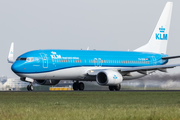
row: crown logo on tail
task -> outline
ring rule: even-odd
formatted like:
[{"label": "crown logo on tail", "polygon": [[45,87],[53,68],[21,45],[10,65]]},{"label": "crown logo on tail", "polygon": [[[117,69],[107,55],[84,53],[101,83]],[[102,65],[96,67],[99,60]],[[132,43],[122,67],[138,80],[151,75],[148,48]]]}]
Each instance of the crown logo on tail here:
[{"label": "crown logo on tail", "polygon": [[165,27],[164,29],[162,25],[160,29],[159,27],[159,31],[163,33],[165,32]]}]

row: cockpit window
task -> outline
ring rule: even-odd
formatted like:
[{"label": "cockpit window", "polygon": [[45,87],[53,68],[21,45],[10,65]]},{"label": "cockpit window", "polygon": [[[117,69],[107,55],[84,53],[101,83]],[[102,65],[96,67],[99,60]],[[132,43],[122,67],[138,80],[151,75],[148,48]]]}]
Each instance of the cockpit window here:
[{"label": "cockpit window", "polygon": [[34,61],[34,58],[33,57],[29,57],[25,60],[28,62],[30,62]]},{"label": "cockpit window", "polygon": [[15,60],[23,60],[29,62],[30,62],[34,61],[34,58],[33,57],[29,57],[27,58],[18,58]]},{"label": "cockpit window", "polygon": [[28,58],[18,58],[15,60],[26,60]]}]

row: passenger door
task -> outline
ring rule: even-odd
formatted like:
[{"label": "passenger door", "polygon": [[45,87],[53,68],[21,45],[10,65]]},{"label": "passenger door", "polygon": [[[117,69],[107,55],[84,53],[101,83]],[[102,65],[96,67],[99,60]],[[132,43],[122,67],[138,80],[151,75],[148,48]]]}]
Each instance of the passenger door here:
[{"label": "passenger door", "polygon": [[48,61],[47,54],[43,53],[40,53],[40,54],[42,58],[43,64],[43,68],[48,68]]}]

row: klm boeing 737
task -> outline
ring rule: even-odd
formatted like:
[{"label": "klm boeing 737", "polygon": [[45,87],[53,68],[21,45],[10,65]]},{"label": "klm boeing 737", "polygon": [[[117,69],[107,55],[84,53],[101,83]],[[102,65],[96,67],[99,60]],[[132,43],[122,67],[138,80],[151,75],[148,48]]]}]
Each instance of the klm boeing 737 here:
[{"label": "klm boeing 737", "polygon": [[109,86],[109,90],[113,91],[114,90],[119,91],[121,88],[121,82],[124,80],[129,80],[139,78],[147,75],[157,70],[164,72],[169,68],[173,68],[180,65],[180,64],[165,65],[167,64],[169,59],[178,58],[179,56],[171,56],[169,57],[166,53],[167,44],[169,37],[169,32],[171,16],[173,4],[172,2],[167,2],[153,33],[148,43],[141,47],[133,51],[111,51],[89,50],[62,50],[54,49],[42,50],[38,50],[30,51],[21,55],[14,61],[13,56],[14,47],[14,43],[11,44],[10,50],[8,58],[8,62],[13,63],[11,68],[13,72],[19,76],[21,81],[25,81],[31,84],[27,86],[27,90],[33,90],[32,82],[34,81],[41,85],[54,85],[58,84],[60,80],[71,80],[75,81],[73,84],[73,90],[84,90],[85,86],[84,87],[83,81],[96,81],[100,85],[105,86]]}]

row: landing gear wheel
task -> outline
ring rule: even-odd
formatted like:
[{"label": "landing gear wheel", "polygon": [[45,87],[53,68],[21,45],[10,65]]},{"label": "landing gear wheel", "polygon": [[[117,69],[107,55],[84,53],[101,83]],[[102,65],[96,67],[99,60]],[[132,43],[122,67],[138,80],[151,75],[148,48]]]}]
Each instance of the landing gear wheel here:
[{"label": "landing gear wheel", "polygon": [[33,91],[33,85],[30,85],[29,89],[30,87],[30,91]]},{"label": "landing gear wheel", "polygon": [[27,88],[28,92],[30,90],[30,86],[28,84]]},{"label": "landing gear wheel", "polygon": [[121,84],[116,85],[118,86],[114,86],[115,91],[119,91],[121,88]]},{"label": "landing gear wheel", "polygon": [[84,83],[80,82],[79,85],[79,90],[84,90]]},{"label": "landing gear wheel", "polygon": [[33,91],[33,85],[28,85],[27,88],[28,91]]},{"label": "landing gear wheel", "polygon": [[109,90],[112,91],[114,91],[114,86],[109,86]]},{"label": "landing gear wheel", "polygon": [[75,91],[78,90],[78,83],[76,82],[73,83],[73,88]]},{"label": "landing gear wheel", "polygon": [[113,90],[118,91],[121,89],[121,84],[119,84],[115,86],[109,86],[109,90],[111,91],[115,91]]}]

